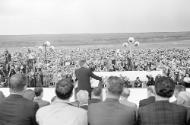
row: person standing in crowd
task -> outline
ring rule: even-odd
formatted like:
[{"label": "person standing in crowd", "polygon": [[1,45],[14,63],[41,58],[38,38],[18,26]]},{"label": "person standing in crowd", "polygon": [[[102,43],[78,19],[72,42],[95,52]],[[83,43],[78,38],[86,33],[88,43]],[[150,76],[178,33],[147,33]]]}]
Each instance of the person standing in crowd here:
[{"label": "person standing in crowd", "polygon": [[92,69],[87,68],[86,60],[82,60],[79,62],[80,68],[75,71],[75,75],[77,80],[78,80],[78,91],[81,90],[87,90],[89,94],[89,99],[91,99],[91,92],[92,90],[90,80],[91,77],[97,80],[102,81],[102,78],[98,76],[95,75],[91,70]]},{"label": "person standing in crowd", "polygon": [[147,94],[148,98],[146,99],[140,100],[139,105],[139,107],[142,107],[150,104],[155,102],[155,91],[154,86],[150,86],[148,87],[147,88]]},{"label": "person standing in crowd", "polygon": [[11,77],[9,86],[10,92],[11,94],[0,103],[0,125],[37,125],[35,117],[36,111],[38,110],[39,106],[35,103],[31,101],[26,99],[22,96],[26,87],[26,78],[24,75],[20,74],[16,74]]},{"label": "person standing in crowd", "polygon": [[0,86],[2,87],[6,87],[7,85],[7,81],[6,74],[3,69],[3,67],[4,66],[0,65]]},{"label": "person standing in crowd", "polygon": [[43,85],[43,74],[41,70],[41,68],[37,68],[36,77],[36,86],[34,87],[42,87]]},{"label": "person standing in crowd", "polygon": [[28,78],[29,82],[28,81],[29,85],[27,86],[31,87],[35,87],[36,85],[36,74],[34,69],[30,69],[32,70],[28,73],[28,76],[29,80]]},{"label": "person standing in crowd", "polygon": [[14,65],[11,65],[10,68],[8,75],[8,78],[12,78],[10,77],[16,74],[15,67]]},{"label": "person standing in crowd", "polygon": [[33,69],[34,64],[35,60],[35,56],[33,52],[29,49],[28,48],[27,57],[27,64],[30,70]]},{"label": "person standing in crowd", "polygon": [[56,84],[55,90],[56,96],[53,102],[48,106],[43,107],[38,110],[36,115],[36,119],[39,124],[40,125],[63,125],[61,124],[68,125],[87,125],[87,111],[86,111],[83,109],[76,107],[72,106],[69,102],[69,100],[72,95],[73,88],[73,84],[71,80],[66,78],[66,79],[59,80]]},{"label": "person standing in crowd", "polygon": [[121,78],[114,76],[110,76],[108,79],[107,92],[106,99],[104,102],[96,103],[89,105],[88,110],[88,117],[89,125],[129,125],[134,125],[136,120],[136,113],[134,109],[126,107],[126,106],[118,102],[121,94],[123,90],[123,81]]},{"label": "person standing in crowd", "polygon": [[140,108],[138,114],[138,124],[141,125],[189,125],[189,123],[187,123],[187,119],[188,113],[186,108],[182,106],[177,105],[172,103],[169,103],[169,99],[173,94],[175,87],[175,82],[171,79],[168,77],[163,76],[163,77],[157,79],[155,83],[156,101],[156,102]]},{"label": "person standing in crowd", "polygon": [[100,87],[96,87],[94,88],[93,89],[91,93],[91,100],[89,100],[88,104],[91,105],[89,104],[101,102],[102,98],[101,100],[102,96],[101,93],[102,95],[102,89]]},{"label": "person standing in crowd", "polygon": [[43,88],[41,87],[35,87],[34,91],[35,93],[34,103],[35,102],[37,102],[40,108],[46,106],[50,104],[48,101],[42,100],[43,96]]},{"label": "person standing in crowd", "polygon": [[6,65],[10,64],[8,63],[11,62],[11,55],[6,48],[4,55],[5,59],[5,65]]}]

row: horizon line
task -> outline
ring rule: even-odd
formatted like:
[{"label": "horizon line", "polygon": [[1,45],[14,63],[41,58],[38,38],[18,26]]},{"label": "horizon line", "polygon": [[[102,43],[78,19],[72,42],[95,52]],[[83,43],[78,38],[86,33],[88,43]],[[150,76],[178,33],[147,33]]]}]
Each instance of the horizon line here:
[{"label": "horizon line", "polygon": [[160,31],[156,32],[113,32],[107,33],[109,32],[105,33],[107,32],[103,33],[48,33],[34,34],[0,34],[0,36],[20,36],[35,35],[75,35],[88,34],[92,34],[90,35],[95,34],[136,34],[151,33],[184,33],[182,32],[186,33],[184,32],[190,32],[190,30],[186,31],[165,31],[167,32],[163,31],[159,32]]}]

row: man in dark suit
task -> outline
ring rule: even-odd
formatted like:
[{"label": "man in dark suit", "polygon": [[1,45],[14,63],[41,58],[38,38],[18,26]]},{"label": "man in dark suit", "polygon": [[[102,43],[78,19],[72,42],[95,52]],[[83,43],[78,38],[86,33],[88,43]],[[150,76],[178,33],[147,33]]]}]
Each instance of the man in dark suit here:
[{"label": "man in dark suit", "polygon": [[84,60],[82,60],[79,62],[80,68],[75,71],[76,78],[78,81],[78,91],[81,90],[87,90],[89,94],[90,99],[91,97],[91,88],[90,79],[91,77],[97,80],[101,81],[102,79],[102,78],[95,75],[90,68],[87,68],[86,63],[86,61]]},{"label": "man in dark suit", "polygon": [[89,105],[88,110],[88,120],[90,125],[134,125],[136,120],[136,111],[133,109],[120,103],[119,100],[121,94],[123,90],[123,81],[121,78],[114,76],[112,76],[108,78],[107,92],[106,99],[104,102],[96,103]]},{"label": "man in dark suit", "polygon": [[155,83],[156,98],[156,102],[140,108],[139,110],[138,117],[138,121],[139,125],[189,125],[187,122],[187,114],[188,116],[187,110],[185,107],[181,106],[171,103],[169,103],[169,99],[173,94],[175,86],[175,84],[173,80],[168,77],[163,76],[163,77],[158,78]]},{"label": "man in dark suit", "polygon": [[148,87],[147,88],[147,94],[148,98],[146,99],[140,100],[139,105],[139,107],[142,107],[150,104],[155,102],[155,93],[154,86],[150,86]]},{"label": "man in dark suit", "polygon": [[37,103],[35,103],[29,100],[25,99],[22,95],[26,87],[26,78],[24,75],[20,74],[16,74],[11,77],[9,86],[11,94],[0,103],[0,125],[37,125],[35,118],[36,110],[37,112],[38,107]]}]

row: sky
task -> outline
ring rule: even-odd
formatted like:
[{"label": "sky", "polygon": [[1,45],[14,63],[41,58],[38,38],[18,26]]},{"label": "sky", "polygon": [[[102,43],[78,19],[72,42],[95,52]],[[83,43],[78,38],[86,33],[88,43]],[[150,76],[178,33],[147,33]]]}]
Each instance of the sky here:
[{"label": "sky", "polygon": [[60,34],[83,33],[120,33],[153,32],[171,32],[186,31],[190,31],[190,0],[0,0],[0,35],[11,35],[34,34]]}]

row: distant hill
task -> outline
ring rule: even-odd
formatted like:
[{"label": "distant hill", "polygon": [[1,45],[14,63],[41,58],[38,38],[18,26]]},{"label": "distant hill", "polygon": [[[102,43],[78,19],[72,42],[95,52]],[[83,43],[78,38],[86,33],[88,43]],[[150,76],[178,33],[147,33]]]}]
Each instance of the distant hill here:
[{"label": "distant hill", "polygon": [[190,32],[159,32],[161,33],[154,32],[156,33],[115,33],[95,34],[52,34],[32,35],[0,35],[0,48],[19,47],[30,47],[42,45],[43,41],[50,41],[52,42],[54,46],[58,47],[63,46],[74,46],[93,45],[116,45],[121,44],[127,41],[128,37],[132,36],[133,37],[138,41],[139,41],[144,44],[149,43],[151,44],[156,43],[167,42],[174,41],[172,42],[179,41],[185,41],[190,40]]}]

